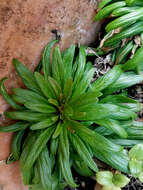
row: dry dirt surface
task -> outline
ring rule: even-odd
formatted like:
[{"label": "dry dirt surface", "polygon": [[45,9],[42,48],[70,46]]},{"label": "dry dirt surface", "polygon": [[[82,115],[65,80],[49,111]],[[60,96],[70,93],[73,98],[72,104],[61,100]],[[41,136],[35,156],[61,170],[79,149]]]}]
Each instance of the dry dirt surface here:
[{"label": "dry dirt surface", "polygon": [[[0,0],[0,80],[7,75],[8,79],[5,84],[10,94],[12,88],[21,86],[22,84],[15,72],[12,63],[12,58],[17,58],[32,70],[36,67],[39,62],[41,58],[41,53],[45,45],[50,41],[55,38],[55,34],[56,30],[61,39],[60,46],[62,50],[64,49],[73,43],[89,44],[94,41],[98,32],[100,27],[100,23],[95,23],[93,20],[94,16],[96,13],[97,4],[96,0]],[[18,162],[10,165],[4,165],[0,161],[0,190],[23,190],[27,189],[22,183]],[[12,135],[11,133],[0,133],[0,160],[5,159],[9,154],[10,150],[10,146]],[[3,112],[8,109],[8,106],[0,95],[0,123],[5,126],[7,122],[3,116]]]}]

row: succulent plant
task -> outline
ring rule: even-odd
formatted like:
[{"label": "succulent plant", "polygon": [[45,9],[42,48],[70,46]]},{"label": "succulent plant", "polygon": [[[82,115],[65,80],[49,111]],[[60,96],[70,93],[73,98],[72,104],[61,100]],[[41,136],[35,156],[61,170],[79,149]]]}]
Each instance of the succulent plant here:
[{"label": "succulent plant", "polygon": [[134,67],[131,71],[125,71],[125,66],[120,64],[113,67],[110,71],[93,82],[95,69],[91,62],[87,62],[85,49],[82,45],[77,56],[75,53],[75,45],[73,45],[61,53],[58,46],[54,47],[52,55],[51,54],[52,48],[57,41],[56,40],[49,43],[45,48],[42,59],[42,71],[32,73],[29,69],[17,60],[13,58],[13,64],[18,74],[21,78],[26,88],[14,88],[13,93],[9,95],[4,85],[5,78],[1,80],[0,87],[0,91],[4,98],[11,106],[13,110],[7,111],[4,113],[6,117],[16,121],[17,122],[9,126],[0,126],[0,132],[15,132],[11,148],[11,155],[8,161],[20,160],[20,165],[24,184],[29,185],[32,190],[50,190],[63,189],[67,184],[73,187],[77,186],[72,176],[72,167],[80,174],[86,176],[92,176],[99,171],[97,164],[93,159],[94,157],[108,164],[114,168],[128,174],[131,173],[129,167],[130,156],[125,148],[130,147],[142,142],[143,136],[143,123],[134,120],[137,118],[137,112],[142,108],[141,104],[137,101],[128,97],[125,93],[119,93],[119,90],[124,89],[137,83],[143,80],[143,75],[134,71]]}]

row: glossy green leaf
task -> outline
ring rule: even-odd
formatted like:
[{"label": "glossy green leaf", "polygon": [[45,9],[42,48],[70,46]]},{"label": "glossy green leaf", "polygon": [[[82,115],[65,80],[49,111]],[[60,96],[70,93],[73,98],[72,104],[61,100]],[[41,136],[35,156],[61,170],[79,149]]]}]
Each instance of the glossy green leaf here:
[{"label": "glossy green leaf", "polygon": [[49,43],[48,44],[45,48],[43,53],[42,60],[42,65],[45,79],[47,79],[48,76],[51,76],[51,54],[52,48],[56,42],[59,42],[56,40],[54,40]]},{"label": "glossy green leaf", "polygon": [[56,129],[53,135],[53,137],[54,139],[58,137],[60,134],[63,128],[63,125],[60,121],[57,125]]},{"label": "glossy green leaf", "polygon": [[139,67],[141,63],[143,65],[142,57],[143,51],[143,47],[142,47],[140,48],[136,51],[136,52],[134,56],[131,60],[128,60],[123,66],[123,68],[125,71],[134,70],[136,71],[137,69],[139,73]]},{"label": "glossy green leaf", "polygon": [[51,77],[48,77],[48,80],[54,92],[57,99],[61,98],[60,97],[60,93],[62,93],[62,91],[60,85],[57,83],[58,82]]},{"label": "glossy green leaf", "polygon": [[134,146],[129,152],[129,156],[131,159],[135,159],[138,160],[143,161],[143,144],[138,144]]},{"label": "glossy green leaf", "polygon": [[46,98],[55,98],[55,95],[53,90],[50,85],[48,79],[47,81],[48,77],[47,76],[45,80],[43,76],[44,75],[39,74],[41,73],[35,72],[34,75],[39,86],[42,92]]},{"label": "glossy green leaf", "polygon": [[98,168],[95,162],[92,157],[87,148],[84,144],[82,140],[76,135],[71,135],[70,138],[71,136],[71,140],[74,147],[77,152],[82,159],[89,167],[90,168],[95,172],[98,172]]},{"label": "glossy green leaf", "polygon": [[111,12],[115,9],[121,7],[123,7],[127,4],[123,1],[118,1],[120,2],[111,3],[113,4],[108,5],[102,9],[97,13],[95,17],[95,21],[98,21],[110,15]]},{"label": "glossy green leaf", "polygon": [[7,91],[4,85],[5,80],[7,80],[7,78],[3,78],[0,82],[0,94],[2,94],[2,95],[5,100],[12,108],[17,109],[23,109],[20,105],[16,104],[14,100],[9,96]]},{"label": "glossy green leaf", "polygon": [[87,72],[86,72],[81,80],[78,85],[78,88],[75,89],[72,95],[72,99],[75,99],[73,98],[77,97],[85,92],[86,92],[86,91],[90,84],[93,78],[95,71],[95,69],[93,68],[91,69]]},{"label": "glossy green leaf", "polygon": [[15,120],[19,120],[30,121],[40,121],[47,118],[48,116],[48,114],[42,113],[33,112],[23,111],[15,111],[11,112],[5,112],[5,116],[8,118]]},{"label": "glossy green leaf", "polygon": [[35,124],[31,125],[30,129],[33,130],[37,130],[47,128],[54,124],[54,122],[55,124],[58,119],[58,116],[52,116],[42,121]]},{"label": "glossy green leaf", "polygon": [[115,34],[104,42],[104,46],[107,47],[111,46],[111,47],[115,44],[116,44],[122,40],[123,39],[134,36],[135,35],[140,34],[143,30],[143,21],[138,21],[137,23],[131,24],[132,25],[127,27],[119,33]]},{"label": "glossy green leaf", "polygon": [[73,187],[77,187],[77,186],[74,181],[72,175],[70,166],[69,149],[69,145],[67,133],[67,129],[66,131],[64,127],[61,133],[60,132],[59,147],[59,151],[58,153],[59,157],[59,161],[62,172],[62,174],[64,178],[69,185]]},{"label": "glossy green leaf", "polygon": [[21,154],[22,140],[23,136],[25,131],[23,130],[21,131],[19,131],[14,134],[11,145],[11,152],[15,160],[19,160]]},{"label": "glossy green leaf", "polygon": [[84,71],[86,62],[86,55],[85,48],[81,46],[79,51],[79,55],[77,63],[78,63],[77,66],[77,68],[75,74],[73,85],[73,89],[74,91],[77,87],[80,81],[83,76]]},{"label": "glossy green leaf", "polygon": [[96,179],[99,184],[107,186],[108,185],[112,185],[113,184],[112,181],[113,176],[112,172],[108,171],[99,171],[101,172],[97,172],[96,175]]},{"label": "glossy green leaf", "polygon": [[56,82],[62,86],[63,86],[65,73],[65,70],[62,58],[59,47],[57,46],[56,46],[53,51],[52,67],[52,76],[56,81]]},{"label": "glossy green leaf", "polygon": [[143,166],[142,161],[139,161],[135,159],[131,159],[133,160],[130,160],[129,164],[129,168],[131,173],[134,177],[137,177],[142,171],[142,164]]},{"label": "glossy green leaf", "polygon": [[38,170],[41,182],[43,188],[46,189],[52,190],[52,184],[51,165],[49,154],[47,147],[44,147],[40,154],[39,155],[39,156],[37,160]]},{"label": "glossy green leaf", "polygon": [[68,119],[67,123],[69,127],[72,127],[82,140],[86,142],[88,144],[93,147],[95,147],[95,143],[97,148],[103,151],[106,150],[118,152],[118,151],[122,150],[122,147],[119,146],[112,143],[107,139],[101,135],[96,132],[91,130],[92,129],[89,129],[80,123],[80,122],[69,120]]},{"label": "glossy green leaf", "polygon": [[29,70],[24,64],[20,63],[17,59],[13,59],[13,64],[19,76],[20,76],[26,87],[34,91],[39,92],[40,88],[39,90],[38,84],[37,84],[34,76],[32,72],[32,71]]},{"label": "glossy green leaf", "polygon": [[95,123],[96,123],[107,128],[111,130],[115,133],[123,138],[127,138],[128,134],[127,136],[127,133],[124,128],[123,129],[121,125],[120,127],[120,123],[118,121],[110,119],[104,118],[101,120],[96,120]]},{"label": "glossy green leaf", "polygon": [[104,103],[113,103],[122,107],[127,108],[131,110],[136,112],[141,110],[141,104],[136,100],[130,98],[124,95],[110,95],[100,100],[102,101],[99,102]]},{"label": "glossy green leaf", "polygon": [[100,77],[94,82],[92,88],[93,86],[93,89],[97,90],[98,88],[98,92],[99,91],[103,90],[114,83],[120,76],[123,72],[121,68],[121,65],[117,65],[119,66],[116,66],[104,75]]},{"label": "glossy green leaf", "polygon": [[120,17],[109,23],[106,27],[106,31],[108,32],[112,30],[120,27],[124,27],[128,25],[129,25],[129,23],[135,22],[141,18],[142,18],[143,10],[143,8],[139,8],[139,9],[131,13],[129,13]]},{"label": "glossy green leaf", "polygon": [[71,45],[70,47],[63,52],[63,63],[65,71],[65,76],[64,80],[66,83],[66,79],[67,81],[70,77],[71,79],[72,73],[72,66],[74,58],[75,50],[75,45]]},{"label": "glossy green leaf", "polygon": [[17,122],[11,125],[7,126],[0,126],[0,132],[13,132],[20,131],[26,129],[29,125],[29,123],[22,121],[21,122]]},{"label": "glossy green leaf", "polygon": [[13,91],[15,95],[13,95],[14,100],[18,102],[19,103],[23,104],[28,102],[33,103],[48,103],[48,100],[42,96],[36,93],[29,90],[18,88],[14,88]]},{"label": "glossy green leaf", "polygon": [[66,103],[71,97],[72,93],[72,89],[73,83],[72,78],[69,78],[65,83],[65,84],[63,92],[64,96],[66,100]]},{"label": "glossy green leaf", "polygon": [[[51,136],[54,130],[54,127],[51,127],[45,130],[40,132],[40,133],[33,144],[32,145],[30,149],[29,153],[25,159],[25,162],[23,159],[22,157],[22,166],[23,170],[25,169],[26,170],[31,168],[35,162],[39,155],[42,151],[44,147],[45,147]],[[23,164],[23,160],[24,162]]]},{"label": "glossy green leaf", "polygon": [[33,111],[35,111],[43,113],[56,113],[57,111],[57,109],[53,106],[49,104],[39,103],[40,104],[36,103],[35,104],[28,102],[30,103],[25,103],[24,106],[29,109]]},{"label": "glossy green leaf", "polygon": [[114,185],[121,188],[122,187],[124,187],[129,183],[130,179],[124,175],[119,173],[115,173],[112,180]]},{"label": "glossy green leaf", "polygon": [[132,72],[127,72],[123,73],[117,81],[112,84],[113,85],[108,86],[108,88],[104,90],[104,95],[112,94],[114,92],[118,91],[118,90],[126,88],[134,85],[137,84],[143,80],[143,75],[138,75]]}]

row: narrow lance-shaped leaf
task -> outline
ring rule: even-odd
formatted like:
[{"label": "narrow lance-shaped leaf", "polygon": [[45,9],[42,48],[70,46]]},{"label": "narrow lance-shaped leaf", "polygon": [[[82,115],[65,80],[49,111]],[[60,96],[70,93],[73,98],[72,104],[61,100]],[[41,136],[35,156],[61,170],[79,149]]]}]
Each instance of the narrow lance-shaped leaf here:
[{"label": "narrow lance-shaped leaf", "polygon": [[115,9],[121,7],[123,7],[127,4],[123,1],[118,1],[120,2],[116,2],[109,5],[105,7],[98,12],[95,17],[95,20],[98,21],[110,15],[111,12]]},{"label": "narrow lance-shaped leaf", "polygon": [[115,120],[105,118],[101,120],[96,120],[95,123],[96,123],[107,128],[111,130],[115,133],[123,138],[127,138],[127,133],[124,128],[121,127],[119,122]]},{"label": "narrow lance-shaped leaf", "polygon": [[[127,61],[123,66],[123,69],[126,71],[133,70],[138,71],[139,74],[140,70],[139,69],[140,65],[143,65],[142,55],[143,53],[143,47],[142,47],[140,48],[139,48],[132,59]],[[143,69],[143,66],[142,67]]]},{"label": "narrow lance-shaped leaf", "polygon": [[54,124],[54,122],[55,124],[58,119],[58,116],[52,116],[42,121],[35,124],[31,125],[30,129],[33,130],[37,130],[47,128]]},{"label": "narrow lance-shaped leaf", "polygon": [[65,83],[64,89],[63,92],[64,96],[66,100],[66,102],[69,100],[72,94],[72,89],[73,83],[72,78],[69,78]]},{"label": "narrow lance-shaped leaf", "polygon": [[16,70],[18,74],[21,78],[27,88],[28,88],[39,93],[40,93],[40,90],[37,83],[36,82],[35,78],[32,72],[32,71],[29,70],[24,64],[20,63],[17,59],[13,59],[13,63]]},{"label": "narrow lance-shaped leaf", "polygon": [[90,144],[90,146],[95,147],[95,143],[96,145],[96,147],[100,150],[104,150],[102,151],[106,150],[107,152],[107,150],[112,152],[113,151],[117,152],[123,149],[119,146],[113,143],[112,143],[107,139],[101,135],[94,131],[93,131],[90,129],[84,126],[80,123],[76,121],[70,120],[67,121],[69,127],[70,125],[80,137],[80,138],[88,144]]},{"label": "narrow lance-shaped leaf", "polygon": [[16,112],[12,111],[14,112],[6,112],[4,113],[6,117],[14,120],[18,120],[31,121],[40,121],[47,118],[48,116],[48,114],[42,113],[33,112],[23,111],[14,111]]},{"label": "narrow lance-shaped leaf", "polygon": [[66,82],[72,75],[72,67],[74,58],[75,50],[75,45],[71,45],[70,47],[63,52],[63,62],[65,73],[64,81]]},{"label": "narrow lance-shaped leaf", "polygon": [[13,91],[14,91],[14,95],[12,96],[15,100],[16,101],[19,103],[23,104],[26,103],[34,103],[32,104],[37,103],[48,103],[48,100],[42,96],[32,91],[25,89],[18,88],[14,88]]},{"label": "narrow lance-shaped leaf", "polygon": [[54,106],[49,104],[39,103],[40,104],[36,103],[35,104],[28,102],[30,103],[25,103],[24,106],[29,109],[33,111],[35,111],[43,113],[56,113],[57,111],[57,110]]},{"label": "narrow lance-shaped leaf", "polygon": [[77,187],[77,186],[74,181],[72,175],[70,166],[69,149],[69,144],[68,140],[67,131],[64,127],[62,131],[60,134],[59,149],[58,156],[59,154],[59,161],[62,172],[62,174],[68,184],[73,187]]},{"label": "narrow lance-shaped leaf", "polygon": [[20,131],[26,129],[29,125],[29,123],[22,121],[21,122],[17,122],[14,124],[7,126],[0,126],[0,132],[13,132]]},{"label": "narrow lance-shaped leaf", "polygon": [[132,26],[127,27],[119,33],[115,34],[104,42],[104,47],[109,47],[109,46],[111,47],[116,44],[118,43],[123,39],[134,36],[135,35],[140,34],[143,30],[143,21],[138,21],[138,22],[131,25]]},{"label": "narrow lance-shaped leaf", "polygon": [[75,72],[74,80],[73,85],[73,90],[75,90],[78,85],[80,81],[83,76],[84,71],[86,62],[86,55],[85,48],[81,46],[80,49],[78,60],[77,61],[76,60],[77,68]]},{"label": "narrow lance-shaped leaf", "polygon": [[59,42],[56,40],[54,40],[49,43],[48,44],[45,48],[44,51],[42,58],[42,63],[45,80],[46,78],[47,80],[48,76],[51,76],[51,52],[52,48],[56,42]]},{"label": "narrow lance-shaped leaf", "polygon": [[20,105],[16,104],[14,100],[9,96],[6,89],[4,85],[4,81],[8,79],[7,78],[3,78],[0,82],[0,93],[1,93],[3,97],[10,106],[15,109],[23,109]]},{"label": "narrow lance-shaped leaf", "polygon": [[136,112],[141,110],[141,104],[136,100],[130,98],[124,95],[109,95],[99,101],[102,103],[113,103],[122,107],[124,107]]},{"label": "narrow lance-shaped leaf", "polygon": [[143,8],[139,8],[139,9],[131,13],[129,13],[120,17],[109,23],[106,27],[106,31],[108,32],[112,30],[117,28],[122,27],[128,26],[129,23],[135,22],[141,18],[142,18],[143,10]]},{"label": "narrow lance-shaped leaf", "polygon": [[18,131],[18,132],[14,134],[11,146],[11,152],[15,160],[19,160],[21,153],[22,139],[25,131],[23,129],[22,131]]},{"label": "narrow lance-shaped leaf", "polygon": [[86,91],[90,84],[92,79],[93,79],[93,76],[95,72],[95,68],[90,69],[88,72],[87,72],[83,74],[83,78],[81,80],[78,85],[78,88],[75,89],[72,95],[72,99],[75,99],[73,98],[77,97],[85,92],[86,92]]},{"label": "narrow lance-shaped leaf", "polygon": [[53,137],[54,139],[58,137],[63,129],[63,125],[60,121],[57,125],[55,132],[54,131]]},{"label": "narrow lance-shaped leaf", "polygon": [[103,76],[102,76],[95,81],[92,85],[93,89],[96,89],[94,90],[98,89],[98,91],[104,90],[106,88],[110,85],[112,85],[120,76],[123,72],[121,68],[121,65],[117,65],[119,66],[116,66]]},{"label": "narrow lance-shaped leaf", "polygon": [[59,101],[60,97],[60,95],[62,92],[62,90],[60,86],[57,82],[57,81],[52,78],[53,77],[48,77],[48,80],[55,94],[55,95]]},{"label": "narrow lance-shaped leaf", "polygon": [[31,151],[31,145],[32,147],[36,140],[36,134],[34,134],[30,132],[29,134],[28,132],[28,135],[25,141],[24,142],[23,149],[20,159],[20,164],[22,176],[23,181],[24,185],[29,185],[31,183],[32,177],[33,168],[29,168],[27,169],[23,168],[23,167],[28,156]]},{"label": "narrow lance-shaped leaf", "polygon": [[37,164],[40,178],[43,189],[52,189],[52,176],[51,172],[52,172],[50,159],[48,150],[46,146],[45,146],[41,152],[37,160]]},{"label": "narrow lance-shaped leaf", "polygon": [[43,131],[41,131],[39,135],[38,136],[38,137],[32,145],[31,149],[24,162],[24,164],[22,160],[22,165],[23,169],[28,169],[32,167],[36,160],[39,155],[43,149],[46,145],[50,138],[54,130],[54,127],[51,127]]},{"label": "narrow lance-shaped leaf", "polygon": [[39,86],[41,90],[45,97],[50,98],[55,98],[55,95],[52,88],[51,87],[48,80],[48,76],[45,80],[43,76],[44,75],[39,74],[41,73],[35,72],[34,75]]},{"label": "narrow lance-shaped leaf", "polygon": [[138,75],[133,72],[126,72],[122,74],[118,80],[111,85],[106,88],[103,93],[104,93],[104,95],[112,94],[114,92],[118,91],[118,90],[126,88],[136,84],[142,81],[143,79],[143,75]]},{"label": "narrow lance-shaped leaf", "polygon": [[82,141],[77,135],[70,135],[71,139],[71,141],[75,149],[79,155],[91,169],[95,172],[99,171],[98,170],[98,168],[95,162],[92,157],[87,148]]}]

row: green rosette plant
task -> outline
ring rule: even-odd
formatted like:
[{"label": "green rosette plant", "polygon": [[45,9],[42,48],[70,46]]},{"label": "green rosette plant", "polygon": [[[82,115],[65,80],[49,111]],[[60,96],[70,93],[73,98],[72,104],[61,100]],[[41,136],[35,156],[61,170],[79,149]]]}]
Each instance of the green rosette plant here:
[{"label": "green rosette plant", "polygon": [[[93,158],[95,157],[116,169],[127,174],[132,174],[129,167],[130,157],[126,148],[132,147],[137,144],[142,143],[143,135],[143,123],[136,121],[137,116],[136,112],[140,111],[142,107],[138,101],[130,98],[125,94],[120,93],[116,94],[117,91],[121,90],[140,82],[143,80],[143,75],[134,71],[125,71],[121,64],[114,67],[108,72],[93,82],[95,69],[92,64],[86,60],[86,52],[84,47],[80,46],[78,56],[75,52],[75,45],[73,45],[61,53],[58,46],[55,46],[51,55],[52,48],[57,41],[55,40],[48,44],[45,48],[42,59],[42,72],[39,71],[39,67],[34,73],[16,59],[13,59],[13,64],[17,73],[23,81],[25,88],[14,88],[13,93],[9,95],[4,85],[5,78],[0,81],[0,91],[3,97],[10,105],[12,109],[4,113],[5,117],[13,120],[16,122],[9,126],[0,126],[0,132],[15,132],[11,146],[11,154],[7,162],[19,160],[24,184],[29,186],[31,190],[55,190],[63,189],[67,185],[74,187],[78,187],[74,180],[72,174],[71,168],[73,168],[80,174],[86,176],[94,176],[99,170],[97,165]],[[122,184],[123,176],[116,176],[119,180],[117,185]]]}]

